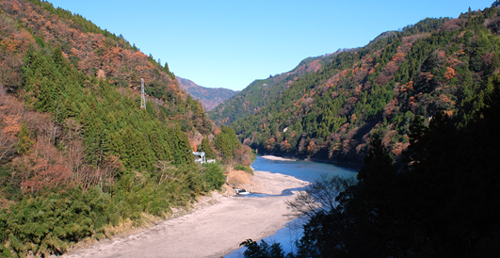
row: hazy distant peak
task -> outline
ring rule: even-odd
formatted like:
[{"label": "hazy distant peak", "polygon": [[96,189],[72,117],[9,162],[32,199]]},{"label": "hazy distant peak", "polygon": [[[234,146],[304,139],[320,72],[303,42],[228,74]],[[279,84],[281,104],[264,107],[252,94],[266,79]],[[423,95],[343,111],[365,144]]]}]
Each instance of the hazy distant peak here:
[{"label": "hazy distant peak", "polygon": [[186,92],[190,94],[193,98],[200,101],[204,107],[205,111],[209,111],[213,109],[225,100],[235,95],[238,91],[234,91],[230,89],[222,88],[211,88],[200,86],[195,83],[191,80],[176,76],[177,80],[179,83],[180,88],[186,90]]}]

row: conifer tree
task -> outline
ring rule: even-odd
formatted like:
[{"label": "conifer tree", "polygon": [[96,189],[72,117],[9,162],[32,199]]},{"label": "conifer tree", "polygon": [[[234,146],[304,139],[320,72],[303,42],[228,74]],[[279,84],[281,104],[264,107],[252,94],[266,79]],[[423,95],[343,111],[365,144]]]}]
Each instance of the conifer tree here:
[{"label": "conifer tree", "polygon": [[19,140],[17,148],[17,150],[19,154],[23,154],[27,152],[34,143],[30,138],[30,133],[29,129],[28,129],[25,121],[24,121],[21,127],[21,129],[18,135]]},{"label": "conifer tree", "polygon": [[215,153],[209,140],[207,137],[204,137],[202,140],[201,147],[201,151],[205,152],[206,158],[209,159],[214,159],[215,157]]}]

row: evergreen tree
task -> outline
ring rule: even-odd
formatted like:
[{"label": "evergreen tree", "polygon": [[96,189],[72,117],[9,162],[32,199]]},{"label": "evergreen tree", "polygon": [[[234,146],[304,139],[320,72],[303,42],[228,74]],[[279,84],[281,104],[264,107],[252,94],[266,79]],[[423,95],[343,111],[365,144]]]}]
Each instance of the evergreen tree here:
[{"label": "evergreen tree", "polygon": [[221,133],[217,134],[215,141],[216,148],[221,152],[223,160],[227,161],[231,160],[234,154],[234,150],[241,147],[241,144],[236,136],[234,129],[227,127],[223,125],[221,128]]},{"label": "evergreen tree", "polygon": [[202,140],[201,147],[201,151],[205,152],[206,158],[209,159],[215,159],[215,153],[209,140],[207,137],[204,137]]},{"label": "evergreen tree", "polygon": [[30,139],[31,135],[29,129],[28,129],[25,121],[24,121],[21,127],[20,131],[18,135],[19,141],[17,146],[17,150],[19,154],[23,154],[29,151],[30,147],[35,143]]}]

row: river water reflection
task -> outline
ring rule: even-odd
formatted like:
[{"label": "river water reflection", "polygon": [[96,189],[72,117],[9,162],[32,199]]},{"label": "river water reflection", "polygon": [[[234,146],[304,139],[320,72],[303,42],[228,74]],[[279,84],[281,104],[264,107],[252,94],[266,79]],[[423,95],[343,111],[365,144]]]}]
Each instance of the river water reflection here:
[{"label": "river water reflection", "polygon": [[265,159],[260,156],[258,156],[251,166],[256,170],[261,171],[267,171],[275,173],[279,173],[289,175],[308,182],[313,182],[320,178],[322,174],[343,176],[348,177],[356,176],[358,170],[355,168],[350,168],[342,167],[330,164],[315,162],[298,160],[296,161],[285,161]]},{"label": "river water reflection", "polygon": [[[259,155],[252,164],[252,168],[259,171],[268,171],[274,173],[279,173],[292,176],[311,183],[319,179],[322,175],[348,177],[355,177],[359,169],[355,168],[340,167],[335,165],[301,160],[293,161],[272,160],[263,158]],[[287,226],[277,231],[274,235],[264,238],[267,243],[279,242],[286,253],[294,251],[293,243],[301,237],[302,233],[302,226],[305,222],[305,219],[300,218],[290,221]],[[241,248],[223,257],[227,258],[242,258],[245,248]],[[287,195],[295,189],[284,190],[282,194]],[[255,197],[264,197],[260,195],[253,195]],[[251,195],[246,197],[252,197],[252,193]]]}]

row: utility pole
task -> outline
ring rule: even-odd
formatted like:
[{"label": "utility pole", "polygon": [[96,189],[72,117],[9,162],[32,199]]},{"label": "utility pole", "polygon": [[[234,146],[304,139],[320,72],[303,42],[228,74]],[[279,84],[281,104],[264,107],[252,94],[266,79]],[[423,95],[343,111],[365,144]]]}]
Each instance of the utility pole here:
[{"label": "utility pole", "polygon": [[141,78],[141,107],[139,108],[143,109],[142,108],[146,109],[145,90],[144,92],[144,80],[145,79]]}]

